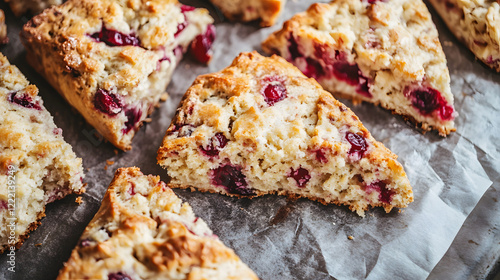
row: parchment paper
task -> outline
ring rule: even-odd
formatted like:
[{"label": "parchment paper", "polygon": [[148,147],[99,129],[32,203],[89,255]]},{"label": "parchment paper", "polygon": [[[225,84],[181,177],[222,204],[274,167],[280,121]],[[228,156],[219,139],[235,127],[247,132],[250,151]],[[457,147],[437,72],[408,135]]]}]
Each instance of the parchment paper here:
[{"label": "parchment paper", "polygon": [[[444,255],[467,217],[494,180],[498,184],[500,145],[500,76],[479,63],[467,49],[459,44],[438,18],[434,15],[450,70],[456,109],[460,115],[456,120],[457,131],[444,139],[433,133],[422,134],[401,119],[380,108],[367,104],[355,106],[349,101],[340,99],[355,112],[374,137],[397,154],[407,173],[414,190],[415,201],[399,214],[397,209],[386,215],[381,209],[372,209],[364,219],[344,207],[326,206],[308,200],[288,201],[284,197],[268,196],[251,200],[179,190],[174,190],[181,198],[190,203],[197,215],[203,218],[224,243],[235,250],[243,260],[263,279],[425,279]],[[221,15],[210,9],[218,22],[216,26],[218,35],[214,45],[215,54],[210,66],[201,66],[187,57],[178,67],[168,90],[171,97],[151,116],[153,121],[142,128],[134,139],[133,149],[129,152],[121,152],[95,135],[93,129],[35,72],[26,63],[24,49],[18,39],[19,30],[27,18],[17,19],[7,10],[10,43],[0,49],[38,88],[47,108],[54,116],[56,124],[63,129],[63,135],[83,160],[88,186],[81,205],[75,203],[76,196],[71,196],[47,206],[47,217],[43,219],[42,224],[16,253],[16,273],[7,272],[6,254],[0,256],[0,279],[54,279],[76,244],[80,235],[99,207],[103,195],[116,169],[120,167],[139,166],[145,174],[156,174],[167,180],[166,172],[156,164],[156,153],[181,97],[197,75],[220,70],[230,64],[234,57],[243,51],[261,50],[259,43],[295,13],[306,9],[313,1],[290,1],[278,24],[270,28],[259,29],[256,25],[221,23]],[[4,3],[0,3],[0,8],[8,10]],[[206,2],[197,6],[211,7]]]}]

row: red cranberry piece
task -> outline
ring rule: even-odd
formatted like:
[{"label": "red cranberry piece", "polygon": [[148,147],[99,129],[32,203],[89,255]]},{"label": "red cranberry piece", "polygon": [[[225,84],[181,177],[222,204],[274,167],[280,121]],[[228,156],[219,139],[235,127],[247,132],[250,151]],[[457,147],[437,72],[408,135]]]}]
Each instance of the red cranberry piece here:
[{"label": "red cranberry piece", "polygon": [[347,62],[336,62],[333,66],[335,76],[340,80],[341,80],[351,85],[356,85],[358,84],[359,76],[359,69],[357,65],[352,65]]},{"label": "red cranberry piece", "polygon": [[0,211],[7,209],[8,209],[8,205],[7,201],[3,200],[0,200]]},{"label": "red cranberry piece", "polygon": [[131,182],[131,185],[127,192],[128,192],[130,196],[134,196],[136,194],[135,189],[135,183]]},{"label": "red cranberry piece", "polygon": [[119,272],[115,273],[110,273],[108,276],[108,280],[132,280],[132,278],[128,275],[122,272]]},{"label": "red cranberry piece", "polygon": [[320,149],[315,151],[316,160],[323,164],[328,163],[328,160],[325,154],[325,151],[322,149]]},{"label": "red cranberry piece", "polygon": [[118,96],[103,89],[98,89],[94,97],[94,104],[95,108],[102,112],[111,116],[113,116],[121,112],[122,110],[122,104],[120,99]]},{"label": "red cranberry piece", "polygon": [[308,57],[307,59],[306,57],[306,68],[304,72],[305,75],[316,79],[320,78],[326,75],[325,69],[323,67],[320,62]]},{"label": "red cranberry piece", "polygon": [[439,93],[437,90],[430,88],[424,88],[422,89],[417,89],[411,92],[412,100],[412,105],[419,110],[421,114],[425,115],[429,115],[439,107],[439,103],[438,98]]},{"label": "red cranberry piece", "polygon": [[90,36],[98,42],[103,42],[109,46],[129,46],[127,45],[136,46],[140,46],[140,40],[136,37],[134,33],[129,34],[125,34],[114,30],[108,29],[103,25],[101,31],[95,33]]},{"label": "red cranberry piece", "polygon": [[346,140],[351,144],[351,148],[348,153],[351,154],[357,154],[361,157],[363,156],[367,149],[367,144],[365,138],[362,136],[351,132],[347,132],[346,136]]},{"label": "red cranberry piece", "polygon": [[252,189],[248,188],[245,176],[241,171],[241,167],[237,166],[233,166],[228,164],[220,167],[212,171],[212,184],[223,187],[228,192],[232,194],[236,194],[246,196],[250,196],[255,194]]},{"label": "red cranberry piece", "polygon": [[201,148],[205,155],[209,156],[210,157],[218,156],[219,152],[227,145],[228,140],[224,135],[223,133],[218,132],[210,139],[210,143],[205,146],[207,147],[201,147]]},{"label": "red cranberry piece", "polygon": [[291,56],[291,59],[289,60],[295,60],[296,58],[303,57],[302,53],[300,52],[298,42],[297,44],[296,38],[292,35],[288,38],[290,45],[289,43],[288,49]]},{"label": "red cranberry piece", "polygon": [[124,134],[128,133],[131,129],[135,127],[138,122],[139,122],[142,115],[142,111],[136,108],[130,108],[125,111],[125,116],[127,117],[127,121],[125,123],[125,127],[122,131]]},{"label": "red cranberry piece", "polygon": [[266,86],[265,85],[263,92],[264,97],[265,95],[265,101],[271,106],[287,97],[287,91],[285,87],[282,83],[271,83]]},{"label": "red cranberry piece", "polygon": [[363,76],[357,64],[351,64],[345,61],[340,61],[333,64],[333,73],[336,78],[349,84],[354,86],[358,85],[356,92],[367,97],[372,97],[369,91],[369,79]]},{"label": "red cranberry piece", "polygon": [[446,104],[442,106],[441,106],[439,110],[439,115],[441,119],[446,120],[451,120],[453,119],[453,115],[454,111],[453,107],[450,106]]},{"label": "red cranberry piece", "polygon": [[428,87],[423,88],[417,88],[412,90],[409,94],[413,106],[423,115],[428,115],[432,114],[436,109],[440,118],[444,120],[449,120],[453,119],[453,115],[454,111],[453,107],[447,104],[446,100],[444,99],[439,91]]},{"label": "red cranberry piece", "polygon": [[386,183],[379,181],[374,183],[373,183],[365,187],[365,191],[368,193],[375,191],[379,192],[379,200],[384,203],[390,203],[392,200],[392,196],[394,195],[394,191],[390,190],[386,188]]},{"label": "red cranberry piece", "polygon": [[295,170],[292,168],[291,167],[291,172],[289,176],[293,178],[297,183],[299,188],[305,187],[305,186],[310,179],[311,177],[308,170],[301,167],[300,167],[296,170]]},{"label": "red cranberry piece", "polygon": [[189,49],[190,54],[197,60],[202,63],[207,63],[211,60],[212,54],[211,47],[215,39],[216,32],[214,25],[208,25],[207,29],[205,33],[197,36],[192,42]]},{"label": "red cranberry piece", "polygon": [[12,103],[14,103],[26,108],[30,108],[38,110],[41,110],[41,106],[38,103],[34,102],[30,95],[26,94],[18,94],[18,92],[13,92],[8,95],[8,101]]}]

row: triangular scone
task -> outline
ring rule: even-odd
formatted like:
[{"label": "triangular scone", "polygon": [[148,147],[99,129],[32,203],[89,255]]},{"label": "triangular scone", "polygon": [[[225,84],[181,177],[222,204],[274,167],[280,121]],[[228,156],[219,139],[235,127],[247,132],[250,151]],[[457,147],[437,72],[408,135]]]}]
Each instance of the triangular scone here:
[{"label": "triangular scone", "polygon": [[82,161],[73,151],[71,145],[64,141],[61,128],[57,128],[50,113],[44,107],[36,86],[30,84],[18,68],[10,64],[5,56],[0,53],[0,226],[0,253],[6,250],[10,251],[15,247],[19,248],[30,232],[40,224],[40,219],[45,216],[45,205],[62,198],[71,193],[80,193],[84,192]]},{"label": "triangular scone", "polygon": [[373,138],[352,111],[334,98],[313,79],[309,79],[294,66],[278,56],[266,58],[254,52],[240,54],[228,68],[216,73],[199,76],[187,91],[168,130],[158,153],[158,163],[166,169],[172,183],[181,188],[195,188],[202,191],[217,192],[240,197],[245,196],[250,197],[273,193],[296,197],[305,197],[325,203],[345,204],[360,215],[371,206],[383,206],[388,213],[393,207],[406,207],[413,199],[411,187],[401,164],[396,161],[397,156]]},{"label": "triangular scone", "polygon": [[261,26],[265,27],[268,26],[272,26],[284,8],[286,0],[210,0],[214,5],[218,7],[229,20],[246,22],[255,21],[259,21]]},{"label": "triangular scone", "polygon": [[453,97],[450,87],[450,79],[445,56],[439,41],[437,30],[425,5],[421,0],[389,0],[385,1],[349,0],[337,0],[327,4],[313,4],[307,11],[296,15],[283,24],[283,28],[270,36],[262,45],[266,52],[280,55],[294,64],[309,77],[314,77],[326,90],[343,97],[375,103],[421,125],[424,130],[436,129],[443,137],[455,130],[453,121],[456,115],[453,105]]},{"label": "triangular scone", "polygon": [[120,168],[116,173],[105,195],[100,208],[81,236],[78,244],[61,270],[57,279],[194,279],[218,279],[245,279],[252,280],[257,279],[256,275],[245,265],[233,251],[225,246],[212,232],[203,220],[196,217],[188,203],[183,203],[167,185],[156,176],[144,176],[138,168]]},{"label": "triangular scone", "polygon": [[454,35],[460,40],[482,61],[487,65],[498,72],[500,72],[500,0],[467,1],[451,0],[428,0],[433,5]]},{"label": "triangular scone", "polygon": [[51,7],[33,18],[24,26],[20,36],[27,51],[28,61],[95,129],[114,145],[123,150],[130,150],[132,139],[137,131],[162,98],[169,83],[173,72],[183,55],[188,49],[200,60],[207,62],[210,58],[209,48],[214,39],[215,29],[207,10],[182,5],[176,0],[68,0],[62,5]]}]

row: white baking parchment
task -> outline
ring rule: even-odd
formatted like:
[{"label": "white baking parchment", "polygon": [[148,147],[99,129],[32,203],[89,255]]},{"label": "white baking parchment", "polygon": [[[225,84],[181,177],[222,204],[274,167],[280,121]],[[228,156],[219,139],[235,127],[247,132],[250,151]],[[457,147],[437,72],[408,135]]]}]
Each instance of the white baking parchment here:
[{"label": "white baking parchment", "polygon": [[[494,180],[498,183],[500,164],[500,75],[480,64],[467,49],[459,44],[438,18],[433,14],[448,61],[458,117],[456,121],[457,131],[444,139],[433,133],[422,134],[410,124],[382,109],[369,104],[355,106],[349,101],[340,99],[355,112],[374,137],[398,155],[413,186],[415,201],[399,213],[396,208],[388,215],[381,209],[370,210],[364,219],[344,207],[326,206],[308,200],[288,201],[283,197],[269,196],[252,199],[239,199],[213,194],[175,190],[180,197],[191,204],[196,214],[204,219],[225,244],[234,249],[245,262],[263,279],[425,279],[444,255],[467,217]],[[305,10],[313,1],[295,1],[289,0],[278,24],[270,28],[259,29],[257,25],[221,22],[221,15],[211,8],[212,15],[216,18],[217,38],[213,47],[215,54],[209,66],[203,66],[186,57],[178,67],[168,90],[171,98],[152,114],[152,120],[137,133],[131,152],[121,152],[102,139],[43,79],[26,64],[24,47],[19,43],[18,33],[26,18],[17,19],[7,11],[10,43],[0,49],[38,88],[47,108],[54,116],[56,124],[62,128],[65,139],[72,144],[76,153],[83,158],[88,186],[81,205],[75,203],[76,196],[71,196],[47,206],[46,216],[39,227],[16,253],[16,273],[9,272],[6,253],[0,257],[0,279],[54,279],[75,246],[80,235],[99,207],[101,199],[117,167],[139,166],[145,174],[156,174],[167,180],[166,172],[156,164],[156,153],[181,97],[197,75],[222,70],[242,51],[261,50],[259,43],[295,13]],[[196,2],[197,6],[212,7],[206,2]],[[7,10],[5,3],[0,3],[0,8]]]}]

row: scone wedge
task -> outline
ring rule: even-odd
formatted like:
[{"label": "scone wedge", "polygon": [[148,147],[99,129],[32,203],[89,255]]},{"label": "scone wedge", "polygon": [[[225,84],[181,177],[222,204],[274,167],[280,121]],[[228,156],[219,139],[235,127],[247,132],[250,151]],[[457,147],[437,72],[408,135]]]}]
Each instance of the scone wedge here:
[{"label": "scone wedge", "polygon": [[115,146],[123,150],[131,149],[132,138],[143,122],[159,102],[183,53],[192,48],[197,57],[206,61],[210,58],[209,47],[214,38],[215,30],[207,10],[181,5],[177,0],[142,0],[136,1],[118,0],[70,0],[61,5],[53,7],[32,18],[24,27],[21,33],[21,39],[27,50],[28,61],[93,127]]},{"label": "scone wedge", "polygon": [[474,54],[479,59],[493,69],[500,73],[500,1],[496,0],[473,1],[471,0],[429,0],[454,35],[468,47]]},{"label": "scone wedge", "polygon": [[454,119],[457,114],[454,108],[447,62],[438,37],[438,33],[427,8],[421,0],[354,1],[346,0],[335,0],[329,3],[311,5],[307,11],[298,14],[285,22],[282,29],[274,33],[262,43],[262,47],[266,52],[280,55],[295,65],[308,76],[316,79],[324,88],[337,96],[349,98],[357,102],[364,101],[377,104],[419,125],[424,130],[437,130],[443,137],[455,130]]},{"label": "scone wedge", "polygon": [[188,203],[183,203],[165,183],[161,181],[158,176],[143,175],[138,168],[121,168],[116,171],[115,176],[105,195],[100,208],[83,233],[76,247],[60,272],[57,280],[70,279],[203,279],[209,280],[242,279],[254,280],[258,278],[239,258],[233,251],[225,246],[212,232],[203,220],[195,216]]},{"label": "scone wedge", "polygon": [[199,76],[187,91],[158,151],[157,162],[168,171],[172,185],[240,197],[253,197],[272,193],[296,197],[304,197],[327,204],[332,203],[345,205],[362,216],[369,207],[381,206],[388,212],[395,207],[406,207],[413,199],[412,189],[401,164],[396,160],[397,156],[373,138],[352,111],[334,98],[313,79],[307,77],[297,68],[277,55],[267,58],[255,53],[241,53],[228,68],[216,73]]},{"label": "scone wedge", "polygon": [[30,232],[40,224],[40,219],[45,216],[45,205],[49,203],[62,198],[71,193],[80,193],[84,192],[82,160],[75,155],[70,144],[64,141],[61,128],[57,128],[50,113],[44,107],[36,86],[30,84],[18,68],[10,64],[5,56],[0,53],[0,224],[0,253],[6,250],[11,251],[15,247],[19,248]]},{"label": "scone wedge", "polygon": [[286,0],[210,0],[214,5],[220,9],[226,18],[233,21],[249,22],[254,21],[258,21],[262,27],[272,26],[280,15],[285,6]]}]

